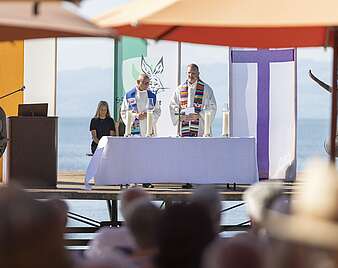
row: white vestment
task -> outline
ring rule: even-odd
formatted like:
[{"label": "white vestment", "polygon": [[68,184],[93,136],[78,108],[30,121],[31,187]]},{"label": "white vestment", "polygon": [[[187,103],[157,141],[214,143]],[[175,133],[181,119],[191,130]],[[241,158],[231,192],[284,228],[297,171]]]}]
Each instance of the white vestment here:
[{"label": "white vestment", "polygon": [[[139,113],[148,111],[147,110],[148,95],[147,90],[141,91],[139,91],[136,86],[136,91],[135,100],[136,98],[137,112]],[[156,100],[154,111],[153,109],[153,132],[156,136],[156,123],[159,117],[160,117],[161,111],[158,100],[157,102]],[[127,124],[127,120],[126,115],[129,108],[129,107],[126,96],[125,94],[121,107],[121,117],[126,126]],[[142,136],[146,136],[147,126],[147,121],[146,117],[142,120],[140,120],[140,135]]]},{"label": "white vestment", "polygon": [[[210,111],[211,115],[211,126],[214,119],[217,110],[217,106],[213,91],[209,85],[203,82],[204,84],[204,90],[202,102],[202,109],[199,115],[199,125],[198,136],[203,136],[204,132],[204,116],[206,111]],[[172,97],[169,107],[172,121],[173,125],[178,125],[178,115],[175,115],[178,113],[180,101],[180,85],[175,91]],[[193,84],[188,83],[188,101],[187,108],[194,107],[194,100],[197,82],[197,81]]]}]

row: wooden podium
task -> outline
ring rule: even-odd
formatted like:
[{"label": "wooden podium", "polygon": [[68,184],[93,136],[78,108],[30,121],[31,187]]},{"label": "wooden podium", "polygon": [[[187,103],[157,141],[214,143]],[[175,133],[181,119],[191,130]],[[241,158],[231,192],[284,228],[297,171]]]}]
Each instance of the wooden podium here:
[{"label": "wooden podium", "polygon": [[58,138],[57,133],[57,117],[8,117],[8,132],[9,142],[7,148],[7,156],[6,177],[8,183],[15,183],[26,187],[43,188],[50,187],[55,188],[57,180],[57,142]]}]

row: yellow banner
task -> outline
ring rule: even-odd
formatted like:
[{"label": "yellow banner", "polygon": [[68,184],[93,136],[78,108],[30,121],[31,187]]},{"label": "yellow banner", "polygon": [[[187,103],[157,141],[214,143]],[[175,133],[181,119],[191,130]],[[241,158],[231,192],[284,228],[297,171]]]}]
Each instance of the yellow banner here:
[{"label": "yellow banner", "polygon": [[[24,41],[17,41],[15,42],[0,42],[0,96],[3,96],[16,90],[23,86],[24,72]],[[12,116],[17,115],[18,104],[23,103],[23,92],[18,92],[1,100],[0,101],[0,105],[4,110],[7,116]],[[2,181],[2,164],[3,162],[1,158],[0,165],[0,181]]]}]

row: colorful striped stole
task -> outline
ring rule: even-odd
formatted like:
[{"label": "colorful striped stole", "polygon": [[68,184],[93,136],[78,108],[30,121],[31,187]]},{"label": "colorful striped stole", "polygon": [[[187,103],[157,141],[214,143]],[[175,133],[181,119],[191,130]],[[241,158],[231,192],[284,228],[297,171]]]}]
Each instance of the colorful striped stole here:
[{"label": "colorful striped stole", "polygon": [[[138,112],[136,98],[136,87],[135,87],[126,93],[126,97],[129,108],[130,109],[134,112]],[[140,127],[140,122],[138,118],[135,118],[131,128],[131,135],[139,135],[141,134]],[[153,103],[156,104],[156,94],[149,90],[147,90],[148,99],[153,99]]]},{"label": "colorful striped stole", "polygon": [[[194,120],[187,122],[181,122],[181,136],[184,137],[197,137],[198,135],[199,123],[199,119],[195,120]],[[198,80],[196,87],[193,106],[194,106],[195,112],[195,113],[199,114],[202,109],[202,104],[204,92],[204,83],[200,80]],[[185,83],[180,86],[180,103],[181,109],[183,109],[187,108],[188,102],[188,85],[187,80]]]}]

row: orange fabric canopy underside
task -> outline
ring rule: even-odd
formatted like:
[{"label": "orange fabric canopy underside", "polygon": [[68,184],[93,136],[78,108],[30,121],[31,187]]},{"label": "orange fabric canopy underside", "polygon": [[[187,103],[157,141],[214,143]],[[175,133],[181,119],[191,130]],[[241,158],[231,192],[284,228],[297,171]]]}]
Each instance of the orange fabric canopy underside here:
[{"label": "orange fabric canopy underside", "polygon": [[223,45],[241,47],[258,47],[262,48],[324,46],[333,44],[329,31],[330,27],[338,26],[338,0],[296,0],[285,0],[281,1],[261,0],[210,0],[206,1],[190,0],[134,0],[94,19],[97,24],[102,27],[116,30],[117,34],[142,38],[171,40],[205,44]]},{"label": "orange fabric canopy underside", "polygon": [[275,28],[232,28],[210,27],[186,27],[155,26],[153,25],[140,25],[136,27],[130,26],[122,26],[114,28],[118,35],[122,35],[142,38],[157,39],[205,44],[233,46],[234,47],[247,47],[270,48],[326,46],[332,45],[332,38],[327,38],[333,35],[329,33],[329,29],[325,27],[305,27]]},{"label": "orange fabric canopy underside", "polygon": [[89,37],[94,37],[98,36],[102,37],[109,36],[113,36],[112,31],[107,29],[100,28],[91,22],[72,12],[68,11],[63,8],[61,3],[40,3],[39,8],[39,14],[34,15],[32,11],[32,3],[24,2],[3,2],[0,0],[0,41],[4,41],[19,40],[37,38],[60,37],[78,37],[82,36]]}]

